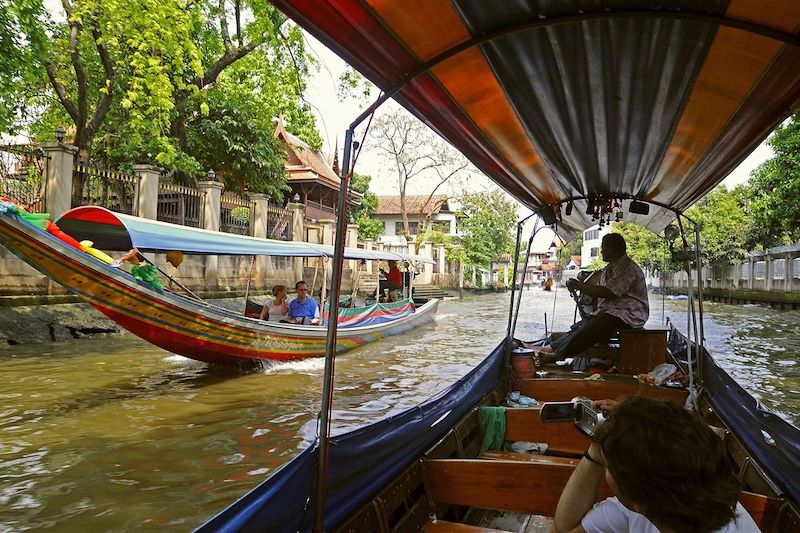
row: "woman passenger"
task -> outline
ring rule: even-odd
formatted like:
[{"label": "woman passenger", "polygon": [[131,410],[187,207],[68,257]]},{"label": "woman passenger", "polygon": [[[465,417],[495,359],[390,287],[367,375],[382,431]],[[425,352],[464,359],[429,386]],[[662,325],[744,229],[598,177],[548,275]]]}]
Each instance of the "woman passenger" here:
[{"label": "woman passenger", "polygon": [[272,290],[274,297],[273,299],[266,302],[263,307],[260,315],[260,319],[275,322],[280,322],[288,319],[288,312],[287,289],[285,285],[278,284],[274,286]]}]

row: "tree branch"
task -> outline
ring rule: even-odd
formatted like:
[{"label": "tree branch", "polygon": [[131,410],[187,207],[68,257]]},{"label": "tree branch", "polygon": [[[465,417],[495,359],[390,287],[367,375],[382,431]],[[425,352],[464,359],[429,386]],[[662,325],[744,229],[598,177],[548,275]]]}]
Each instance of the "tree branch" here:
[{"label": "tree branch", "polygon": [[47,74],[52,86],[56,93],[60,101],[72,119],[75,124],[78,124],[79,115],[78,114],[78,110],[70,99],[63,84],[58,81],[54,64],[48,58],[44,63]]},{"label": "tree branch", "polygon": [[81,60],[78,48],[78,41],[81,29],[81,24],[75,21],[70,21],[70,58],[76,78],[77,90],[77,110],[78,118],[75,122],[77,127],[80,129],[84,126],[87,116],[87,102],[88,84],[86,72]]},{"label": "tree branch", "polygon": [[225,5],[226,0],[219,0],[220,20],[220,28],[224,46],[226,50],[225,56],[236,54],[236,49],[231,41],[227,20],[227,15]]},{"label": "tree branch", "polygon": [[106,44],[101,42],[101,36],[96,19],[93,24],[92,32],[92,36],[99,54],[106,78],[106,89],[97,105],[93,116],[86,126],[92,134],[96,132],[110,108],[113,97],[113,93],[116,75],[111,57],[108,51]]}]

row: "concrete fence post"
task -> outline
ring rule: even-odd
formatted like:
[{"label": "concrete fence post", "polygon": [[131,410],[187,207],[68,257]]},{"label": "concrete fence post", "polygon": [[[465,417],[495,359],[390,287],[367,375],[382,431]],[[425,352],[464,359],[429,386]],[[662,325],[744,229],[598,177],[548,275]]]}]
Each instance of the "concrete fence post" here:
[{"label": "concrete fence post", "polygon": [[[290,239],[294,241],[306,242],[305,227],[305,204],[297,202],[289,202],[286,207],[289,211],[291,218]],[[304,275],[303,270],[304,258],[297,257],[293,259],[293,268],[295,280],[302,280]]]},{"label": "concrete fence post", "polygon": [[[358,224],[348,224],[346,230],[346,247],[357,248],[358,242]],[[349,260],[349,267],[351,272],[355,272],[358,267],[358,260]]]},{"label": "concrete fence post", "polygon": [[[203,226],[205,230],[220,231],[220,219],[221,197],[224,186],[223,183],[215,181],[202,181],[197,183],[199,190],[205,192],[204,196],[203,215]],[[204,284],[207,289],[214,290],[219,287],[218,257],[215,255],[208,255],[205,259],[205,269]]]},{"label": "concrete fence post", "polygon": [[[268,214],[269,196],[262,193],[248,193],[247,197],[249,201],[253,202],[254,207],[252,216],[253,224],[253,237],[264,239],[268,237]],[[266,256],[261,255],[256,257],[253,272],[253,278],[252,287],[262,289],[266,287],[266,280],[271,259]]]},{"label": "concrete fence post", "polygon": [[[365,239],[365,250],[369,252],[373,250],[374,241],[371,239]],[[373,265],[374,261],[367,261],[366,266],[366,273],[371,275],[373,272]]]},{"label": "concrete fence post", "polygon": [[72,207],[71,200],[74,161],[79,149],[75,146],[69,145],[58,142],[48,142],[41,145],[42,149],[49,158],[46,168],[45,181],[45,211],[49,213],[52,220],[55,220]]},{"label": "concrete fence post", "polygon": [[162,169],[158,167],[146,164],[133,165],[132,171],[139,179],[136,194],[135,204],[136,206],[136,215],[142,218],[153,220],[157,220],[159,182]]}]

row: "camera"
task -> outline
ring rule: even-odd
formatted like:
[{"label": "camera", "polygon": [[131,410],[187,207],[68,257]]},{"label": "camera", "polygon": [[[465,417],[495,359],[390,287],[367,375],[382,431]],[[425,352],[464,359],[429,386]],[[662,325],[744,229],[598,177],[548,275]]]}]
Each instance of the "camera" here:
[{"label": "camera", "polygon": [[540,419],[542,423],[565,422],[573,421],[578,429],[588,436],[592,436],[600,425],[605,421],[606,417],[603,411],[592,408],[591,399],[581,396],[573,398],[570,402],[545,402],[540,409]]}]

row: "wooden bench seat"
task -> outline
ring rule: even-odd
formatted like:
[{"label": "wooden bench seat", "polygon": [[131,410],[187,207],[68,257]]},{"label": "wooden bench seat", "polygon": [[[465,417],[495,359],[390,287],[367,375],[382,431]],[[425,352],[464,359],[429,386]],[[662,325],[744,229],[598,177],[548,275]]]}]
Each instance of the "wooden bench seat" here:
[{"label": "wooden bench seat", "polygon": [[531,454],[508,451],[500,451],[488,450],[481,453],[478,457],[479,459],[494,460],[521,461],[542,464],[554,464],[567,465],[575,467],[579,463],[580,459],[574,458],[546,455]]}]

